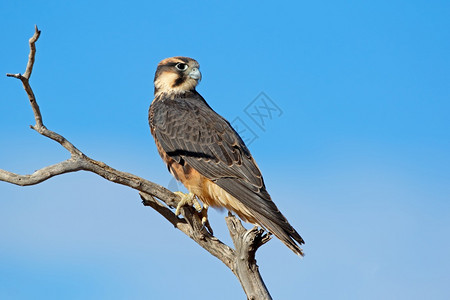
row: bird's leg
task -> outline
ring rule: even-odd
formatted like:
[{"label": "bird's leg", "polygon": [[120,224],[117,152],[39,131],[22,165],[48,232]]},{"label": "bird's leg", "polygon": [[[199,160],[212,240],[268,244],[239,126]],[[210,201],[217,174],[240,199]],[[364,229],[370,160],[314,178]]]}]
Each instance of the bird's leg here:
[{"label": "bird's leg", "polygon": [[203,226],[213,235],[213,231],[211,226],[210,225],[208,218],[207,213],[209,207],[208,205],[204,203],[203,206],[202,210],[200,211],[201,221]]},{"label": "bird's leg", "polygon": [[184,205],[194,206],[194,207],[197,211],[201,211],[202,209],[201,205],[200,204],[195,195],[195,194],[189,192],[188,194],[179,191],[173,192],[181,197],[181,201],[178,204],[175,213],[177,217],[181,212],[180,211],[181,207],[186,206]]},{"label": "bird's leg", "polygon": [[209,207],[207,204],[204,204],[203,207],[200,212],[202,224],[205,225],[207,223],[209,223],[208,220],[207,212]]}]

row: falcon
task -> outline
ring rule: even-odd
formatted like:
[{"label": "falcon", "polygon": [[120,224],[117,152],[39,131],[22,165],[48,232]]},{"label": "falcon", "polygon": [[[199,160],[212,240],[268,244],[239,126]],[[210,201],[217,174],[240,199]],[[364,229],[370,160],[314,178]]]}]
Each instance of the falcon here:
[{"label": "falcon", "polygon": [[[304,241],[275,205],[266,189],[262,175],[250,152],[241,138],[228,121],[214,111],[195,89],[202,77],[198,62],[191,58],[181,56],[164,59],[158,64],[154,79],[154,98],[149,109],[149,125],[159,153],[171,174],[186,187],[189,193],[176,192],[182,199],[176,209],[176,215],[180,214],[180,208],[185,205],[193,205],[201,215],[203,224],[207,224],[207,208],[212,207],[224,208],[237,214],[242,220],[261,227],[275,236],[298,255],[303,256],[303,252],[300,246]],[[203,204],[202,208],[198,200]]]}]

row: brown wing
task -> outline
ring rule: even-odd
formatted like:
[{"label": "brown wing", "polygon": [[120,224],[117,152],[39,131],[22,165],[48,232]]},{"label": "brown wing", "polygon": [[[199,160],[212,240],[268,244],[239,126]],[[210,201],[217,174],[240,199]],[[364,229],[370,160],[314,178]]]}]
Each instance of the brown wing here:
[{"label": "brown wing", "polygon": [[304,244],[303,240],[278,209],[267,193],[261,173],[249,151],[240,137],[227,121],[212,110],[198,93],[191,93],[182,98],[154,100],[150,108],[149,119],[153,135],[167,155],[180,164],[187,164],[230,194],[250,210],[260,226],[265,228],[276,236],[297,254],[302,254],[300,247],[295,243]]}]

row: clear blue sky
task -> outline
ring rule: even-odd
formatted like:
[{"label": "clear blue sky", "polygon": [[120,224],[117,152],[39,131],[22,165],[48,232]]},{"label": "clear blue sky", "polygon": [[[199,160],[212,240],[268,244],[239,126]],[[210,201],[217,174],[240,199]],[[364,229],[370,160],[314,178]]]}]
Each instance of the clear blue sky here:
[{"label": "clear blue sky", "polygon": [[[1,1],[0,6],[0,168],[24,174],[68,158],[65,149],[27,128],[35,121],[19,81],[3,76],[8,72],[24,72],[28,51],[27,42],[36,23],[42,31],[32,83],[47,126],[65,136],[89,156],[166,186],[174,185],[156,150],[147,125],[147,109],[152,99],[154,70],[161,59],[177,55],[194,57],[200,62],[203,79],[198,89],[215,110],[231,121],[238,117],[259,137],[249,146],[264,175],[267,187],[275,202],[306,240],[304,259],[300,259],[275,238],[258,251],[257,258],[264,279],[275,299],[450,299],[450,156],[450,5],[448,1],[374,1],[256,2],[170,1],[157,4],[147,1]],[[0,182],[0,299],[245,299],[240,285],[228,269],[149,209],[142,206],[136,191],[110,183],[93,174],[77,173],[57,177],[37,186],[22,188]],[[282,110],[260,128],[251,120],[244,110],[262,91]],[[211,212],[211,222],[220,238],[229,242],[222,212]]]}]

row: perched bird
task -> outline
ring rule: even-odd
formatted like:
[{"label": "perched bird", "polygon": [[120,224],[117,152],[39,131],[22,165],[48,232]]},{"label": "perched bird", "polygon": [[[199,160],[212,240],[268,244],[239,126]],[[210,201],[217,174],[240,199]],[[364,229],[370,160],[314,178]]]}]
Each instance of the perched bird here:
[{"label": "perched bird", "polygon": [[[251,154],[241,138],[228,122],[213,110],[195,89],[201,78],[198,61],[187,57],[172,57],[163,60],[158,64],[154,79],[154,99],[149,109],[149,125],[159,153],[173,176],[189,190],[189,194],[177,193],[183,197],[176,211],[177,216],[182,205],[192,205],[201,212],[203,224],[207,222],[207,207],[222,207],[234,212],[244,221],[260,226],[274,235],[295,253],[302,256],[303,252],[299,245],[304,244],[304,240],[290,224],[277,207],[266,190],[262,175]],[[202,209],[196,197],[204,204]]]}]

